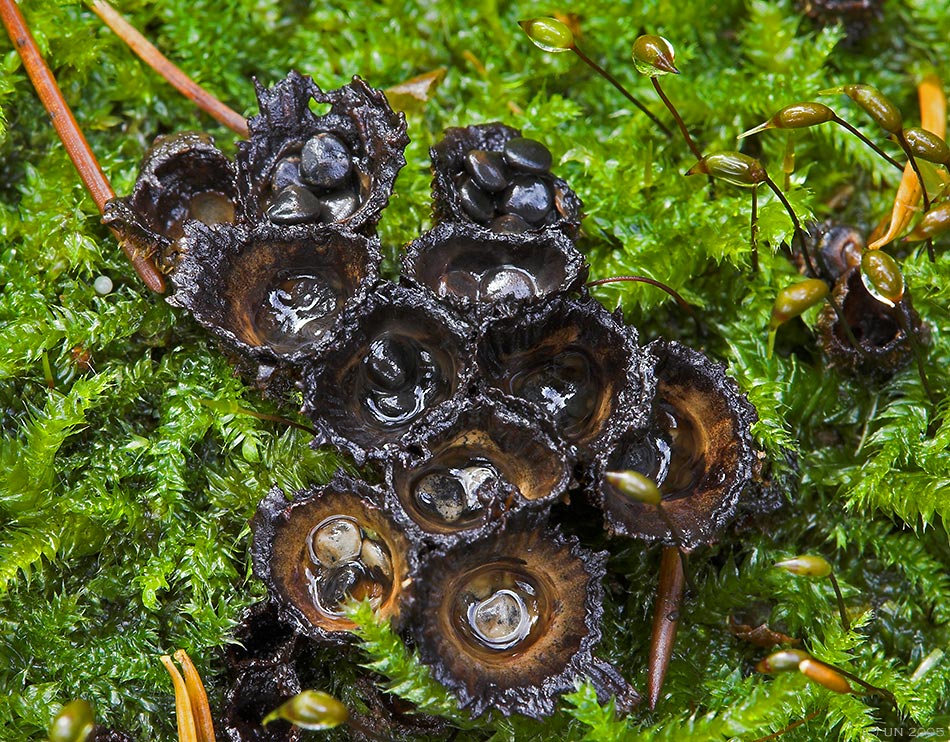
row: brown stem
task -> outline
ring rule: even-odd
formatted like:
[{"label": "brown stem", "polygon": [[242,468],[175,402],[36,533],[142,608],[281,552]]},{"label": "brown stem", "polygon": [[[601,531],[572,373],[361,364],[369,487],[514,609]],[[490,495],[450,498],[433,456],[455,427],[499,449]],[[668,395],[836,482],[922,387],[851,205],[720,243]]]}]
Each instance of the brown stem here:
[{"label": "brown stem", "polygon": [[755,275],[759,269],[757,242],[758,225],[757,224],[757,185],[752,187],[752,198],[751,221],[750,232],[751,254],[752,271]]},{"label": "brown stem", "polygon": [[693,154],[698,160],[702,160],[704,156],[695,143],[676,108],[664,92],[657,77],[650,77],[651,81],[657,93],[667,108],[673,116],[688,146]]},{"label": "brown stem", "polygon": [[806,244],[806,239],[799,220],[787,198],[770,177],[766,174],[764,177],[764,181],[778,198],[786,209],[793,224],[793,242],[797,236],[800,247],[807,266],[814,276],[818,276],[819,274],[812,260]]},{"label": "brown stem", "polygon": [[[64,98],[50,69],[41,55],[21,13],[14,0],[0,0],[0,18],[24,64],[24,68],[49,115],[56,131],[87,190],[102,214],[105,205],[115,195]],[[165,280],[147,256],[141,254],[131,246],[120,240],[120,246],[139,276],[150,290],[162,294],[165,289]]]},{"label": "brown stem", "polygon": [[647,699],[649,707],[653,709],[657,704],[672,655],[679,619],[679,612],[685,588],[685,575],[679,550],[675,547],[668,546],[663,548],[659,573],[659,580],[654,610],[649,658],[647,688]]},{"label": "brown stem", "polygon": [[767,742],[775,739],[817,717],[821,710],[816,710],[807,716],[790,724],[777,732],[768,735],[755,740],[752,742]]},{"label": "brown stem", "polygon": [[86,0],[87,4],[99,18],[149,66],[186,97],[216,120],[242,137],[247,138],[249,134],[246,119],[215,97],[192,80],[179,68],[166,57],[139,32],[131,25],[105,0]]},{"label": "brown stem", "polygon": [[667,285],[657,280],[646,277],[629,275],[630,276],[617,276],[591,281],[585,285],[589,288],[599,286],[614,282],[639,282],[648,284],[661,289],[673,298],[681,308],[688,313],[698,322],[698,318],[693,311],[692,307],[673,289]]},{"label": "brown stem", "polygon": [[843,119],[836,116],[831,121],[841,126],[858,138],[880,156],[893,166],[903,172],[904,166],[891,157],[855,127]]},{"label": "brown stem", "polygon": [[643,104],[636,98],[614,77],[605,69],[598,64],[584,53],[575,45],[570,48],[582,61],[593,69],[601,76],[617,89],[620,93],[636,106],[654,122],[668,137],[672,138],[673,134],[671,130],[664,124]]},{"label": "brown stem", "polygon": [[850,623],[841,591],[837,579],[832,571],[828,575],[836,596],[842,627],[846,632],[850,630]]}]

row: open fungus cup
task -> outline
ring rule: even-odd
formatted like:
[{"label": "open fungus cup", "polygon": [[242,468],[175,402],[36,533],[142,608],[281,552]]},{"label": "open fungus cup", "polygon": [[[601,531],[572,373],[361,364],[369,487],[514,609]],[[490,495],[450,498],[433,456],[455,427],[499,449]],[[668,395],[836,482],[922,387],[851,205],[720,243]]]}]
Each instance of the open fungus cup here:
[{"label": "open fungus cup", "polygon": [[532,232],[521,234],[496,234],[477,229],[466,223],[444,222],[409,244],[403,259],[403,275],[419,285],[425,286],[443,300],[463,311],[482,311],[504,305],[513,313],[527,302],[536,302],[554,294],[578,291],[587,277],[587,267],[583,257],[570,239],[558,231]]},{"label": "open fungus cup", "polygon": [[402,447],[404,438],[412,424],[424,419],[439,405],[467,391],[472,372],[470,326],[448,308],[441,305],[425,291],[384,283],[347,317],[330,340],[330,347],[319,362],[307,367],[304,373],[304,413],[310,417],[319,432],[314,444],[330,443],[350,453],[360,465],[368,458],[383,458]]},{"label": "open fungus cup", "polygon": [[[372,88],[358,77],[339,89],[323,92],[311,79],[291,70],[287,77],[268,89],[256,84],[260,113],[247,121],[251,140],[239,143],[236,164],[244,219],[254,224],[266,221],[282,224],[309,223],[333,223],[364,234],[372,234],[390,196],[397,174],[405,164],[404,150],[409,142],[404,114],[394,112],[382,91]],[[322,115],[314,114],[310,103],[329,109]]]},{"label": "open fungus cup", "polygon": [[578,678],[589,677],[602,697],[617,696],[618,707],[626,711],[639,700],[636,693],[610,665],[594,658],[591,652],[599,640],[602,611],[602,586],[606,554],[586,552],[575,538],[566,538],[556,530],[545,529],[542,521],[533,516],[514,522],[501,532],[429,556],[418,579],[419,594],[412,629],[422,661],[431,666],[434,676],[456,694],[461,706],[477,716],[492,708],[506,715],[517,713],[537,719],[553,714],[558,695],[573,689]]},{"label": "open fungus cup", "polygon": [[117,231],[122,239],[130,242],[142,255],[150,255],[165,272],[172,272],[177,264],[179,250],[177,244],[184,232],[185,223],[193,221],[209,225],[234,222],[238,208],[236,177],[233,165],[215,146],[211,137],[204,133],[186,132],[180,134],[157,137],[145,157],[132,192],[129,196],[108,201],[102,221]]},{"label": "open fungus cup", "polygon": [[[490,123],[460,128],[449,128],[440,142],[430,149],[433,175],[432,187],[433,209],[436,222],[460,222],[500,232],[522,232],[555,228],[573,239],[579,234],[582,202],[564,180],[550,173],[550,153],[546,153],[546,168],[541,158],[511,158],[522,160],[513,164],[505,158],[506,145],[513,141],[525,142],[518,130],[499,123]],[[472,153],[489,162],[488,168],[472,167]],[[490,184],[480,175],[486,168],[498,181]],[[526,218],[514,220],[506,217],[520,214]],[[527,148],[535,149],[536,142],[531,142]]]},{"label": "open fungus cup", "polygon": [[414,427],[407,439],[406,450],[418,453],[391,458],[387,466],[388,495],[398,501],[398,513],[405,513],[422,532],[426,540],[445,545],[463,539],[469,542],[499,520],[526,507],[534,509],[547,506],[563,496],[571,481],[572,461],[549,426],[534,416],[529,408],[516,399],[487,394],[464,400],[454,407],[443,407],[421,426]]},{"label": "open fungus cup", "polygon": [[238,226],[209,227],[190,223],[182,240],[184,255],[172,279],[176,291],[167,301],[190,311],[199,323],[240,353],[259,360],[296,363],[317,357],[325,347],[329,332],[345,308],[362,303],[376,280],[380,256],[376,240],[328,227],[275,227],[264,225],[256,229]]},{"label": "open fungus cup", "polygon": [[368,600],[380,619],[397,621],[405,615],[412,579],[418,567],[414,536],[408,536],[381,504],[382,494],[361,481],[339,474],[328,485],[301,490],[289,502],[279,488],[272,489],[261,503],[252,521],[254,540],[252,551],[254,573],[267,584],[271,598],[277,601],[279,618],[313,639],[337,643],[347,642],[354,625],[344,613],[348,600]]},{"label": "open fungus cup", "polygon": [[907,331],[915,333],[917,340],[923,344],[929,342],[929,332],[914,309],[909,292],[905,292],[902,299],[891,307],[873,297],[866,288],[862,279],[860,268],[852,268],[843,274],[834,287],[830,300],[838,305],[860,348],[855,348],[848,337],[834,308],[826,304],[819,316],[817,327],[821,345],[832,365],[856,376],[869,377],[884,382],[913,358],[913,347]]},{"label": "open fungus cup", "polygon": [[654,392],[653,359],[649,352],[637,346],[637,331],[590,298],[582,301],[556,296],[543,304],[528,308],[517,316],[493,318],[483,324],[477,348],[477,363],[486,383],[508,395],[528,401],[539,415],[552,421],[560,436],[575,447],[580,458],[589,459],[613,441],[624,429],[647,426],[650,416],[650,403]]},{"label": "open fungus cup", "polygon": [[[607,527],[612,534],[641,538],[689,549],[712,542],[735,515],[740,496],[755,474],[757,458],[750,430],[757,417],[754,409],[722,365],[711,361],[701,353],[673,341],[656,340],[647,347],[656,357],[657,386],[650,429],[630,429],[615,446],[596,460],[592,498],[603,510]],[[662,514],[656,506],[633,500],[604,479],[606,471],[635,470],[656,482],[663,496]],[[677,527],[674,535],[664,515]]]}]

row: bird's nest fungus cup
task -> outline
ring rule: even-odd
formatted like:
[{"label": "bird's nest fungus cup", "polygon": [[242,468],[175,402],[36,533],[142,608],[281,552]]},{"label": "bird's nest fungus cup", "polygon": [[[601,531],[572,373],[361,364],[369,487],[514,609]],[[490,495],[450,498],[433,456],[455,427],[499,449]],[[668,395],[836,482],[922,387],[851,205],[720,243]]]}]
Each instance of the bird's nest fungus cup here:
[{"label": "bird's nest fungus cup", "polygon": [[359,464],[367,458],[381,458],[402,448],[403,440],[411,425],[422,419],[440,404],[466,391],[473,364],[470,359],[470,326],[448,308],[441,305],[426,292],[386,283],[379,287],[338,329],[321,361],[304,371],[304,412],[310,416],[319,433],[315,442],[329,442],[349,452]]},{"label": "bird's nest fungus cup", "polygon": [[460,222],[500,233],[521,233],[552,228],[562,231],[571,238],[576,238],[580,228],[581,202],[565,181],[551,174],[552,155],[541,142],[521,137],[520,131],[499,123],[447,129],[444,139],[430,150],[433,173],[432,191],[434,215],[437,222]]},{"label": "bird's nest fungus cup", "polygon": [[539,415],[552,421],[560,436],[575,447],[580,459],[589,458],[606,446],[625,428],[647,426],[654,384],[652,355],[638,347],[636,330],[592,300],[579,301],[557,296],[541,305],[527,309],[516,316],[492,319],[483,324],[477,350],[478,367],[488,385],[530,403]]},{"label": "bird's nest fungus cup", "polygon": [[176,267],[179,250],[178,243],[188,222],[196,222],[208,225],[234,223],[239,207],[234,165],[215,147],[211,137],[202,133],[186,132],[181,134],[158,137],[146,154],[133,190],[130,196],[109,200],[102,221],[115,229],[124,240],[131,242],[140,253],[153,256],[164,271],[172,271]]},{"label": "bird's nest fungus cup", "polygon": [[290,502],[279,488],[273,489],[261,503],[253,519],[254,543],[252,553],[255,574],[265,582],[273,599],[277,601],[280,618],[311,638],[336,642],[348,640],[354,625],[346,615],[345,607],[349,600],[367,600],[380,618],[396,620],[403,616],[413,575],[418,566],[414,537],[408,536],[381,504],[382,494],[363,482],[339,474],[329,485],[299,491]]},{"label": "bird's nest fungus cup", "polygon": [[[286,78],[269,88],[258,87],[259,114],[248,121],[250,141],[239,143],[236,164],[245,220],[254,223],[265,221],[275,224],[336,224],[364,234],[372,234],[390,196],[398,171],[405,165],[404,150],[409,142],[404,114],[393,112],[383,92],[370,87],[358,77],[339,89],[323,92],[311,79],[293,71]],[[317,115],[311,105],[328,108],[325,114]]]},{"label": "bird's nest fungus cup", "polygon": [[572,463],[554,432],[517,399],[502,399],[500,395],[478,395],[451,408],[443,407],[407,438],[407,451],[418,453],[392,458],[387,467],[388,496],[398,500],[398,513],[406,513],[428,541],[445,546],[460,540],[470,541],[502,519],[524,508],[542,508],[561,498],[571,481]]},{"label": "bird's nest fungus cup", "polygon": [[525,517],[496,534],[431,555],[425,563],[418,582],[420,590],[412,630],[423,662],[431,666],[436,679],[455,692],[462,706],[478,716],[491,707],[507,715],[517,713],[538,719],[552,714],[559,694],[574,689],[577,677],[589,676],[603,697],[614,695],[620,707],[628,710],[639,698],[612,666],[593,657],[592,650],[600,638],[602,587],[606,554],[586,551],[575,540],[543,526],[543,521]]},{"label": "bird's nest fungus cup", "polygon": [[[818,322],[818,332],[821,345],[832,365],[857,376],[886,380],[912,359],[914,341],[924,344],[929,341],[929,332],[914,309],[909,292],[891,306],[875,298],[866,288],[859,268],[850,268],[838,280],[829,299],[840,308],[841,318],[829,304],[822,309]],[[853,344],[842,324],[842,318],[849,326],[858,346]],[[909,336],[909,332],[916,334],[914,339]]]},{"label": "bird's nest fungus cup", "polygon": [[[741,493],[751,481],[758,462],[750,430],[758,416],[722,365],[711,361],[701,353],[675,342],[658,340],[647,346],[656,357],[657,386],[651,426],[646,430],[630,429],[612,449],[601,455],[595,463],[593,498],[603,510],[608,531],[616,535],[636,537],[691,549],[714,540],[735,514]],[[662,494],[662,514],[656,506],[637,501],[613,486],[603,477],[607,471],[636,471],[655,481]],[[671,531],[669,520],[675,525],[676,533]]]},{"label": "bird's nest fungus cup", "polygon": [[587,265],[571,240],[558,231],[495,234],[458,222],[445,222],[411,243],[403,259],[403,274],[419,285],[425,286],[439,297],[462,311],[482,312],[506,304],[512,312],[529,302],[538,302],[554,294],[579,290],[587,276]]},{"label": "bird's nest fungus cup", "polygon": [[264,361],[299,362],[317,357],[327,344],[329,332],[345,309],[362,304],[376,280],[380,257],[376,241],[355,234],[331,228],[261,226],[255,229],[238,226],[209,227],[190,223],[182,240],[183,256],[172,278],[175,292],[167,301],[190,311],[197,321],[232,348],[247,356]]}]

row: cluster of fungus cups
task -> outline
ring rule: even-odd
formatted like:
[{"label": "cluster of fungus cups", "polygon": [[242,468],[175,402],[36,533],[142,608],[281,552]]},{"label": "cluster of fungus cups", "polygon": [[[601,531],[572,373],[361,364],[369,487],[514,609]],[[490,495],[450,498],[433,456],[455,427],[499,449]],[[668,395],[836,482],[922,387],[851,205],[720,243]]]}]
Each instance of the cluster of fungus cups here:
[{"label": "cluster of fungus cups", "polygon": [[[739,494],[751,481],[756,457],[748,431],[755,413],[719,365],[673,342],[640,346],[637,331],[586,293],[587,264],[576,246],[582,203],[566,182],[551,173],[552,156],[545,146],[500,123],[453,129],[432,150],[434,227],[407,247],[400,284],[381,279],[375,226],[390,195],[407,141],[405,119],[361,79],[325,94],[309,79],[294,73],[258,94],[261,113],[249,121],[250,141],[240,143],[233,166],[203,137],[188,135],[156,145],[131,196],[111,203],[107,218],[127,238],[158,252],[175,289],[168,301],[191,312],[263,388],[286,395],[292,381],[303,392],[303,410],[318,431],[313,446],[328,444],[385,474],[377,484],[339,472],[330,483],[287,495],[276,487],[263,499],[253,520],[253,570],[269,587],[269,605],[253,611],[239,631],[248,650],[235,659],[226,725],[231,740],[296,738],[292,728],[255,726],[253,717],[264,714],[255,693],[275,702],[301,688],[293,660],[309,644],[348,645],[354,640],[350,601],[366,601],[378,617],[412,638],[423,660],[475,715],[491,709],[539,718],[553,713],[558,695],[588,677],[600,695],[628,711],[640,697],[612,664],[594,655],[600,638],[606,554],[586,548],[552,506],[582,499],[584,488],[604,511],[608,534],[676,542],[657,528],[650,510],[619,503],[602,476],[610,468],[636,469],[664,485],[691,548],[714,539],[735,512]],[[311,112],[312,101],[331,106],[323,117]]]}]

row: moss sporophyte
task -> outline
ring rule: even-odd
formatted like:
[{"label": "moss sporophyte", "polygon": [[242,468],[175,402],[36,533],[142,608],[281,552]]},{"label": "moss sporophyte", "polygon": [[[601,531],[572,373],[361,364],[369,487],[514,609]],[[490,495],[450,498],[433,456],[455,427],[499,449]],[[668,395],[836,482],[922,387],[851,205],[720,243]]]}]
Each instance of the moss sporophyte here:
[{"label": "moss sporophyte", "polygon": [[[127,7],[122,10],[212,93],[199,87],[101,0],[79,7],[43,0],[22,7],[40,45],[34,48],[16,4],[0,3],[12,41],[0,87],[0,343],[0,524],[0,739],[132,740],[299,740],[305,728],[332,739],[821,739],[869,740],[876,729],[940,729],[950,677],[940,647],[950,642],[946,398],[946,189],[945,96],[930,67],[950,55],[948,14],[922,4],[864,4],[831,21],[836,5],[751,2],[738,9],[688,2],[663,10],[574,7],[554,18],[519,18],[519,9],[440,3],[437,17],[412,3],[306,7]],[[29,73],[90,193],[85,196],[31,89]],[[104,19],[148,64],[141,66],[95,16]],[[218,122],[197,120],[193,100]],[[151,68],[186,94],[176,97]]]}]

